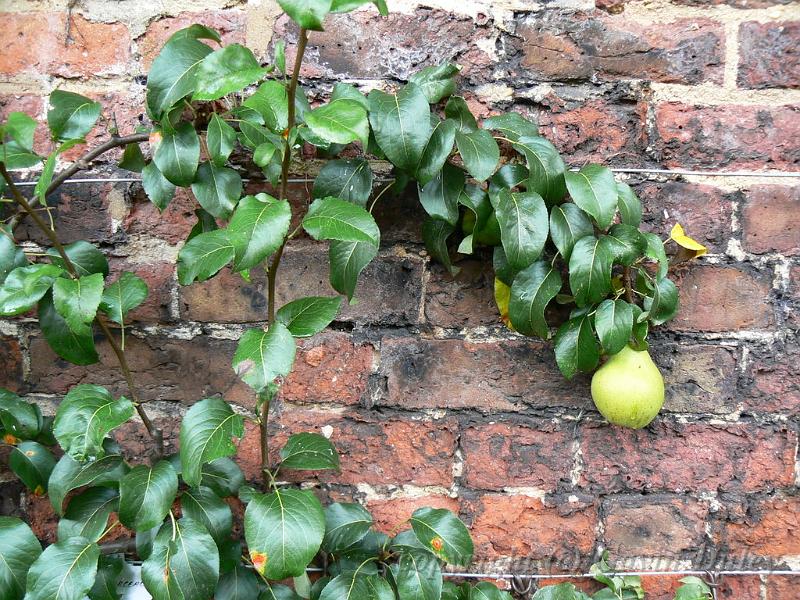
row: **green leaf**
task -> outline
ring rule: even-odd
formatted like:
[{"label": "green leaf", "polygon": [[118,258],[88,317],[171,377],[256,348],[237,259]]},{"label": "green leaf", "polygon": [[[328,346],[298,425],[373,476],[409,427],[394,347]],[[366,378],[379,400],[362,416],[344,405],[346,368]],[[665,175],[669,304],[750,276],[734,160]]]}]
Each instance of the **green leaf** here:
[{"label": "green leaf", "polygon": [[119,481],[128,469],[121,456],[114,454],[107,454],[94,462],[80,463],[68,455],[64,455],[58,462],[52,472],[48,484],[48,493],[51,503],[58,514],[62,514],[63,508],[63,501],[68,493],[72,490],[83,486],[113,484]]},{"label": "green leaf", "polygon": [[422,91],[430,104],[436,104],[444,98],[450,96],[456,92],[456,77],[460,71],[459,67],[450,63],[445,63],[437,66],[432,66],[424,68],[411,76],[409,81],[417,85]]},{"label": "green leaf", "polygon": [[201,486],[205,486],[210,488],[218,495],[222,497],[233,496],[237,494],[240,488],[244,483],[244,476],[239,466],[232,460],[224,456],[203,465],[201,472]]},{"label": "green leaf", "polygon": [[378,8],[379,14],[385,17],[388,15],[388,9],[385,0],[333,0],[331,7],[331,12],[335,13],[348,12],[370,1]]},{"label": "green leaf", "polygon": [[83,330],[76,332],[71,329],[67,323],[56,310],[53,301],[52,294],[48,293],[40,301],[38,307],[39,324],[46,341],[56,354],[65,360],[77,365],[87,365],[97,363],[99,358],[96,350],[91,326],[87,325]]},{"label": "green leaf", "polygon": [[431,134],[430,107],[424,92],[415,84],[409,83],[400,90],[397,95],[390,95],[375,89],[368,95],[369,107],[369,120],[377,142],[380,148],[391,162],[400,169],[409,172],[415,171]]},{"label": "green leaf", "polygon": [[321,434],[307,433],[292,434],[280,451],[281,461],[281,467],[288,469],[313,470],[339,469],[339,456],[333,444]]},{"label": "green leaf", "polygon": [[623,300],[616,300],[606,299],[597,307],[594,322],[598,337],[606,354],[611,355],[615,354],[624,348],[631,336],[633,325],[633,313],[631,305]]},{"label": "green leaf", "polygon": [[286,14],[302,28],[317,31],[322,31],[322,21],[331,9],[331,0],[278,0],[279,4]]},{"label": "green leaf", "polygon": [[456,124],[457,128],[457,132],[464,133],[470,133],[478,131],[478,125],[476,119],[472,114],[466,102],[462,97],[454,96],[449,99],[445,107],[445,114],[447,118],[453,120]]},{"label": "green leaf", "polygon": [[616,212],[618,194],[616,182],[612,172],[609,168],[599,165],[592,164],[584,166],[578,173],[568,171],[564,175],[568,191],[575,204],[593,217],[601,229],[607,229],[611,224]]},{"label": "green leaf", "polygon": [[314,200],[303,220],[303,228],[316,240],[337,240],[347,242],[366,242],[378,247],[380,242],[380,232],[371,214],[361,207],[334,197],[327,197]]},{"label": "green leaf", "polygon": [[649,320],[655,325],[659,325],[672,319],[676,314],[678,309],[679,297],[677,288],[673,282],[667,277],[661,277],[656,279],[653,291],[653,296],[645,298],[644,306],[645,310],[649,311]]},{"label": "green leaf", "polygon": [[594,369],[599,361],[600,349],[592,329],[590,317],[585,314],[571,319],[563,324],[558,330],[554,338],[556,359],[558,366],[565,378],[570,379],[580,370],[589,372]]},{"label": "green leaf", "polygon": [[38,155],[20,146],[17,142],[12,141],[4,144],[0,144],[0,159],[5,165],[8,170],[25,169],[38,166],[42,160]]},{"label": "green leaf", "polygon": [[41,495],[47,490],[49,478],[56,462],[51,452],[44,446],[34,441],[23,441],[14,447],[9,456],[9,467],[26,486],[37,495]]},{"label": "green leaf", "polygon": [[235,413],[229,404],[218,398],[208,398],[195,403],[189,410],[181,423],[180,434],[180,454],[183,480],[189,485],[195,487],[200,484],[202,476],[202,465],[219,458],[235,454],[236,448],[232,440],[233,436],[240,438],[244,435],[244,424],[242,416]]},{"label": "green leaf", "polygon": [[5,431],[21,439],[32,439],[38,436],[42,426],[42,417],[38,406],[24,401],[17,395],[4,388],[0,388],[0,425]]},{"label": "green leaf", "polygon": [[550,215],[550,232],[553,242],[565,261],[569,261],[575,243],[580,239],[595,232],[590,218],[576,205],[568,202],[553,206]]},{"label": "green leaf", "polygon": [[108,316],[111,320],[122,325],[128,313],[140,305],[148,297],[148,286],[141,278],[130,272],[123,272],[115,282],[107,286],[103,292],[100,307]]},{"label": "green leaf", "polygon": [[367,510],[357,503],[332,503],[325,510],[326,531],[322,546],[327,553],[337,553],[357,543],[366,536],[373,524],[373,518]]},{"label": "green leaf", "polygon": [[607,235],[602,237],[614,257],[614,262],[628,266],[632,264],[643,255],[646,249],[646,241],[639,229],[633,226],[624,224],[617,224],[612,226]]},{"label": "green leaf", "polygon": [[[65,252],[70,261],[75,269],[77,274],[81,277],[92,274],[100,273],[106,277],[109,273],[109,264],[104,254],[95,246],[85,241],[80,240],[64,246]],[[66,266],[61,256],[53,247],[46,252],[54,264],[66,270]]]},{"label": "green leaf", "polygon": [[170,38],[152,64],[147,79],[147,107],[149,115],[157,120],[174,105],[184,97],[194,92],[196,84],[196,76],[199,65],[212,50],[209,46],[199,41],[186,29],[178,32]]},{"label": "green leaf", "polygon": [[666,276],[669,266],[669,261],[666,254],[662,240],[656,235],[652,233],[647,233],[641,232],[646,244],[645,255],[649,258],[658,262],[658,269],[657,274],[658,278],[662,278]]},{"label": "green leaf", "polygon": [[410,520],[413,531],[422,545],[440,559],[450,564],[466,566],[471,562],[474,549],[473,543],[468,530],[462,521],[448,509],[437,509],[426,507],[415,511]]},{"label": "green leaf", "polygon": [[203,162],[197,170],[195,179],[191,186],[192,191],[200,204],[207,212],[216,217],[225,219],[229,217],[241,195],[243,187],[241,176],[235,170],[225,167],[219,167],[209,162]]},{"label": "green leaf", "polygon": [[276,316],[277,321],[283,323],[294,337],[307,337],[315,335],[325,329],[335,318],[341,306],[342,298],[338,297],[315,297],[300,298],[285,305],[278,310]]},{"label": "green leaf", "polygon": [[456,123],[452,120],[441,121],[435,117],[432,132],[422,152],[421,157],[416,169],[416,178],[420,186],[425,186],[440,173],[452,151],[457,127]]},{"label": "green leaf", "polygon": [[544,315],[547,305],[561,290],[562,282],[559,272],[547,261],[537,261],[520,272],[513,280],[509,305],[509,317],[515,330],[524,335],[536,335],[544,339],[549,338],[549,328]]},{"label": "green leaf", "polygon": [[27,259],[23,250],[15,245],[14,240],[7,233],[6,228],[0,225],[0,287],[5,282],[6,278],[10,272],[19,267],[23,267],[28,265]]},{"label": "green leaf", "polygon": [[101,556],[98,565],[98,569],[95,581],[92,588],[89,593],[90,600],[121,600],[117,590],[117,583],[121,575],[124,564],[123,559],[115,557]]},{"label": "green leaf", "polygon": [[360,273],[377,255],[379,248],[370,242],[347,242],[334,240],[330,242],[329,253],[330,271],[329,280],[332,287],[338,292],[347,296],[348,300],[352,300]]},{"label": "green leaf", "polygon": [[169,512],[178,490],[178,480],[176,472],[168,461],[161,460],[152,467],[145,465],[136,466],[120,480],[119,519],[121,523],[136,531],[142,531],[149,530],[161,524]]},{"label": "green leaf", "polygon": [[4,127],[5,133],[19,145],[23,149],[33,152],[34,136],[37,125],[37,121],[23,112],[12,112],[8,115]]},{"label": "green leaf", "polygon": [[91,131],[100,115],[102,108],[100,104],[78,94],[60,90],[55,90],[50,94],[49,103],[50,107],[47,116],[48,125],[54,139],[61,140],[67,140],[83,138]]},{"label": "green leaf", "polygon": [[233,150],[237,139],[235,130],[226,121],[219,117],[217,113],[213,113],[207,127],[206,140],[209,156],[213,164],[217,166],[223,166]]},{"label": "green leaf", "polygon": [[494,172],[498,165],[500,156],[498,147],[496,142],[489,132],[481,129],[470,133],[463,133],[456,131],[455,136],[456,145],[460,154],[469,173],[478,181],[486,181]]},{"label": "green leaf", "polygon": [[640,201],[634,192],[628,184],[623,182],[616,182],[618,197],[618,206],[621,223],[638,228],[641,222],[642,216],[642,209]]},{"label": "green leaf", "polygon": [[[476,584],[469,592],[469,598],[464,600],[512,600],[512,596],[507,592],[501,591],[494,584],[484,581],[483,581]],[[580,600],[579,598],[575,597],[566,598],[563,600]]]},{"label": "green leaf", "polygon": [[190,185],[194,181],[198,167],[200,152],[199,137],[191,123],[182,122],[176,127],[174,132],[163,131],[161,140],[156,146],[153,156],[153,160],[160,171],[167,180],[177,186],[185,187]]},{"label": "green leaf", "polygon": [[[483,236],[486,231],[489,221],[494,215],[494,210],[489,200],[489,196],[484,190],[477,186],[471,184],[464,187],[458,198],[459,204],[465,207],[474,214],[474,225],[471,233],[464,237],[458,248],[459,253],[471,254],[475,242],[486,242]],[[465,221],[470,216],[465,213]],[[499,224],[498,226],[498,239],[499,237]],[[494,224],[497,224],[495,217]]]},{"label": "green leaf", "polygon": [[711,588],[701,579],[695,576],[690,576],[680,579],[681,585],[676,591],[675,596],[675,600],[709,600],[713,597]]},{"label": "green leaf", "polygon": [[56,310],[65,320],[72,331],[80,332],[84,331],[87,325],[94,320],[103,294],[104,279],[102,274],[97,273],[92,275],[85,276],[78,279],[57,278],[53,285],[53,299]]},{"label": "green leaf", "polygon": [[167,43],[174,42],[185,39],[206,39],[214,41],[221,44],[222,40],[218,32],[210,28],[196,23],[177,31],[167,40]]},{"label": "green leaf", "polygon": [[228,227],[228,235],[234,251],[234,268],[238,271],[255,267],[280,247],[288,231],[291,218],[291,208],[287,201],[279,201],[265,194],[255,196],[245,196],[239,203]]},{"label": "green leaf", "polygon": [[526,191],[539,193],[549,204],[560,203],[566,193],[565,176],[566,167],[557,150],[549,141],[542,137],[524,135],[512,146],[525,156],[529,174],[529,178]]},{"label": "green leaf", "polygon": [[16,517],[0,516],[0,597],[9,600],[22,600],[26,587],[26,576],[29,569],[42,552],[40,544],[28,525]]},{"label": "green leaf", "polygon": [[569,277],[570,287],[576,303],[580,307],[599,302],[611,291],[611,271],[613,256],[604,240],[589,235],[578,240],[574,247],[569,260]]},{"label": "green leaf", "polygon": [[118,166],[123,169],[133,172],[141,173],[146,165],[144,157],[138,143],[126,144],[122,158]]},{"label": "green leaf", "polygon": [[318,600],[395,600],[395,595],[389,583],[379,575],[373,574],[366,574],[356,571],[342,573],[338,575],[325,585]]},{"label": "green leaf", "polygon": [[153,543],[152,552],[142,565],[142,580],[145,587],[155,600],[173,600],[177,598],[187,600],[207,600],[211,598],[217,586],[219,575],[219,554],[216,544],[203,525],[185,516],[174,524],[165,523],[161,528]]},{"label": "green leaf", "polygon": [[98,458],[104,455],[102,444],[105,437],[110,431],[124,423],[133,416],[134,410],[133,404],[123,396],[117,400],[103,387],[87,384],[81,384],[72,388],[58,407],[54,423],[54,434],[60,445],[68,454],[77,460],[84,460]]},{"label": "green leaf", "polygon": [[203,524],[214,539],[219,544],[223,543],[230,536],[232,528],[232,513],[230,507],[208,487],[201,486],[187,490],[181,495],[181,509],[183,515]]},{"label": "green leaf", "polygon": [[439,600],[441,596],[442,579],[441,568],[436,558],[430,553],[419,550],[406,549],[400,555],[398,563],[393,565],[392,572],[394,577],[399,598],[403,599],[408,598],[418,600]]},{"label": "green leaf", "polygon": [[258,393],[262,392],[278,377],[287,376],[291,370],[295,358],[296,344],[291,333],[283,323],[275,322],[265,331],[261,329],[248,329],[241,337],[234,355],[232,365],[238,376]]},{"label": "green leaf", "polygon": [[82,537],[75,537],[49,545],[31,566],[27,574],[26,585],[28,600],[78,600],[83,598],[94,584],[100,552],[98,545]]},{"label": "green leaf", "polygon": [[276,489],[273,493],[256,495],[247,506],[244,518],[245,536],[251,560],[255,569],[268,580],[279,580],[289,577],[300,576],[319,550],[325,531],[325,516],[319,501],[311,492],[292,489]]},{"label": "green leaf", "polygon": [[368,162],[363,159],[329,160],[322,168],[315,180],[312,192],[312,198],[334,197],[365,207],[372,191],[373,181],[373,174]]},{"label": "green leaf", "polygon": [[483,128],[487,130],[498,131],[501,136],[513,142],[517,142],[524,137],[535,137],[539,135],[539,132],[537,124],[528,120],[515,112],[511,112],[486,118],[483,122]]},{"label": "green leaf", "polygon": [[105,531],[110,514],[118,510],[119,500],[119,494],[115,489],[104,487],[90,488],[71,499],[64,516],[58,523],[58,540],[64,540],[77,536],[83,537],[93,542],[97,542]]},{"label": "green leaf", "polygon": [[458,205],[459,196],[464,189],[465,181],[465,175],[462,170],[446,163],[443,169],[423,187],[418,185],[419,200],[425,210],[430,216],[445,221],[454,227],[458,221],[459,215]]},{"label": "green leaf", "polygon": [[185,244],[178,254],[178,266],[177,270],[178,280],[181,285],[188,285],[195,281],[204,281],[213,276],[234,258],[234,247],[226,230],[216,230],[211,232],[201,233],[194,237]]},{"label": "green leaf", "polygon": [[427,250],[433,259],[441,263],[453,276],[459,271],[458,267],[453,266],[451,261],[447,244],[447,239],[455,230],[454,226],[441,219],[429,217],[424,221],[422,228],[422,236]]},{"label": "green leaf", "polygon": [[46,206],[46,190],[49,187],[53,177],[56,163],[57,152],[52,152],[46,160],[41,174],[34,188],[34,194],[42,205]]},{"label": "green leaf", "polygon": [[360,101],[347,99],[339,99],[315,109],[305,115],[305,122],[316,135],[329,142],[340,144],[345,144],[355,141],[361,141],[365,149],[367,145],[369,136],[369,123],[366,110]]},{"label": "green leaf", "polygon": [[171,201],[174,196],[176,186],[166,179],[155,163],[151,161],[142,169],[142,185],[150,201],[162,212]]},{"label": "green leaf", "polygon": [[331,96],[331,101],[342,99],[354,100],[360,103],[365,110],[368,110],[369,106],[367,99],[357,88],[350,84],[339,82],[337,82],[334,86]]},{"label": "green leaf", "polygon": [[62,271],[60,267],[54,265],[36,264],[17,268],[9,273],[0,289],[0,316],[14,316],[30,311],[48,291]]},{"label": "green leaf", "polygon": [[639,351],[648,349],[646,338],[648,334],[649,323],[646,317],[640,322],[639,319],[643,312],[639,306],[635,304],[631,305],[633,326],[632,327],[632,346]]},{"label": "green leaf", "polygon": [[500,228],[502,243],[508,263],[514,268],[519,270],[528,266],[538,259],[541,254],[548,236],[548,215],[546,206],[541,196],[534,192],[526,192],[514,193],[506,189],[501,189],[493,201],[497,218]]},{"label": "green leaf", "polygon": [[206,56],[199,64],[196,74],[196,83],[192,100],[215,100],[233,92],[239,91],[260,79],[268,73],[268,69],[261,67],[250,49],[238,44],[230,44]]},{"label": "green leaf", "polygon": [[259,597],[259,593],[261,590],[260,580],[252,570],[239,565],[237,565],[233,570],[221,576],[214,595],[215,600],[252,600]]},{"label": "green leaf", "polygon": [[288,97],[286,87],[281,83],[274,80],[263,82],[256,91],[247,99],[243,102],[243,106],[254,110],[263,118],[266,125],[272,132],[281,133],[288,127]]}]

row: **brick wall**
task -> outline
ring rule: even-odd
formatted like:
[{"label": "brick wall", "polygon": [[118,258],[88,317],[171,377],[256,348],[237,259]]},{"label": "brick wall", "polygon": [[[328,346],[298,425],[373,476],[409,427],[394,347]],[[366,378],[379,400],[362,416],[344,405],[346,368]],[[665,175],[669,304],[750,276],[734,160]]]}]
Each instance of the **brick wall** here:
[{"label": "brick wall", "polygon": [[[455,279],[427,258],[419,235],[420,210],[410,198],[377,209],[385,246],[361,281],[358,304],[348,307],[332,330],[302,344],[295,370],[283,388],[274,424],[276,436],[329,426],[342,456],[342,474],[320,477],[320,491],[333,499],[361,499],[390,530],[420,504],[455,509],[471,525],[479,560],[501,563],[510,555],[545,561],[554,557],[575,568],[606,547],[619,564],[640,568],[684,565],[718,554],[734,567],[776,564],[800,569],[800,504],[797,450],[800,425],[800,186],[796,178],[630,177],[645,206],[647,227],[663,236],[676,220],[711,249],[706,259],[679,274],[682,308],[678,318],[653,336],[653,353],[669,384],[665,410],[652,427],[636,432],[607,427],[592,408],[586,377],[567,383],[557,372],[549,345],[513,335],[497,323],[488,257],[465,258]],[[534,117],[573,166],[599,160],[615,166],[800,171],[800,3],[785,0],[619,0],[530,2],[526,0],[431,0],[423,6],[405,0],[390,2],[391,16],[383,20],[370,10],[330,19],[326,33],[312,33],[304,77],[315,98],[324,98],[334,81],[404,80],[418,68],[450,59],[463,64],[463,93],[476,113],[513,109]],[[137,324],[127,348],[141,391],[175,449],[178,417],[194,401],[217,393],[246,409],[254,399],[228,366],[243,324],[264,319],[265,281],[258,273],[248,285],[230,274],[186,288],[178,287],[173,268],[178,247],[194,223],[191,198],[179,195],[162,216],[148,203],[138,183],[64,186],[56,217],[65,240],[84,238],[101,243],[116,270],[130,269],[149,281],[152,296],[135,314]],[[161,44],[174,30],[196,21],[218,28],[227,38],[267,55],[274,32],[296,40],[296,32],[270,0],[78,2],[68,18],[65,0],[7,0],[0,37],[0,109],[45,115],[46,95],[57,86],[96,97],[114,112],[122,133],[130,133],[143,117],[144,74]],[[93,382],[124,390],[110,352],[101,342],[102,364],[87,368],[68,365],[51,354],[30,319],[0,321],[0,385],[37,398],[48,412],[74,383]],[[328,291],[325,253],[301,240],[284,255],[280,299]],[[52,542],[54,518],[47,503],[24,495],[8,473],[0,471],[4,509],[25,511],[39,533]],[[727,598],[794,599],[797,583],[787,578],[728,578],[720,592]],[[257,433],[250,429],[240,445],[240,458],[250,477],[258,471]],[[146,450],[143,427],[130,423],[121,434],[129,452],[141,455]],[[671,597],[677,578],[646,579],[652,599]],[[301,185],[291,192],[296,205],[306,202],[307,191]]]}]

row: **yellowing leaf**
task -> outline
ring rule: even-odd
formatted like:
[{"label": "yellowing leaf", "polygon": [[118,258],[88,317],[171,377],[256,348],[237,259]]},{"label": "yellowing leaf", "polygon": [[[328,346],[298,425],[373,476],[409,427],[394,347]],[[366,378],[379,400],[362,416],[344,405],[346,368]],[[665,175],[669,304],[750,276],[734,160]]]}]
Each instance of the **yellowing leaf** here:
[{"label": "yellowing leaf", "polygon": [[501,320],[510,330],[515,331],[509,319],[509,305],[511,292],[511,288],[499,279],[495,277],[494,288],[495,300],[500,314]]},{"label": "yellowing leaf", "polygon": [[682,226],[676,223],[672,229],[669,237],[680,246],[693,252],[692,259],[703,255],[707,253],[707,248],[685,234]]}]

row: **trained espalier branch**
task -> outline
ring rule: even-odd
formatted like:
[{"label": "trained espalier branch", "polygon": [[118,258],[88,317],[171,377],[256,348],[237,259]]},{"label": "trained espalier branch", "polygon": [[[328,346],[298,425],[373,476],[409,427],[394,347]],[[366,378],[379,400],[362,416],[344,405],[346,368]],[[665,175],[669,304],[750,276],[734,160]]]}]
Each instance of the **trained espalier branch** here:
[{"label": "trained espalier branch", "polygon": [[[591,164],[573,175],[534,123],[513,112],[485,119],[480,125],[456,90],[457,67],[448,64],[424,69],[398,90],[362,93],[352,85],[337,83],[328,103],[311,108],[299,79],[307,43],[329,12],[346,12],[366,3],[362,0],[281,0],[281,6],[298,27],[293,68],[286,72],[284,42],[275,42],[272,63],[264,66],[241,44],[223,45],[217,32],[199,23],[173,33],[152,64],[147,83],[147,112],[153,128],[130,136],[112,137],[55,176],[57,157],[83,140],[97,124],[102,106],[75,93],[56,91],[51,96],[47,124],[57,148],[45,159],[34,152],[35,119],[13,112],[1,127],[0,170],[17,211],[0,234],[0,317],[15,317],[37,308],[42,336],[62,359],[85,366],[98,362],[92,325],[99,327],[118,360],[132,399],[116,398],[102,386],[83,384],[70,389],[52,418],[43,417],[37,406],[6,390],[0,390],[0,420],[4,443],[13,446],[8,466],[34,494],[47,494],[60,519],[57,542],[43,550],[25,522],[0,516],[0,598],[112,598],[123,559],[104,555],[117,550],[142,559],[144,586],[155,599],[312,598],[322,600],[507,600],[510,596],[489,583],[455,585],[442,579],[444,564],[468,565],[474,547],[466,526],[449,510],[424,508],[415,511],[405,530],[390,536],[376,530],[369,512],[356,503],[321,504],[313,492],[279,481],[281,470],[338,470],[340,460],[331,441],[315,432],[290,435],[273,465],[269,449],[269,412],[295,360],[296,340],[318,334],[336,319],[344,298],[353,299],[360,273],[378,253],[381,235],[371,210],[389,189],[398,193],[414,182],[428,218],[421,229],[430,254],[452,271],[451,245],[464,255],[492,246],[500,315],[521,334],[551,336],[544,309],[553,301],[576,307],[555,335],[556,359],[565,376],[596,368],[601,352],[610,356],[629,346],[644,347],[649,324],[662,323],[676,313],[677,292],[667,277],[667,257],[659,237],[638,231],[642,210],[630,187],[616,183],[607,168]],[[147,197],[162,211],[180,187],[190,188],[198,204],[197,222],[178,255],[177,274],[181,286],[210,279],[226,267],[246,279],[259,268],[267,275],[267,309],[262,327],[248,328],[240,338],[231,366],[255,394],[251,420],[260,428],[261,490],[250,486],[233,458],[246,419],[221,398],[197,399],[180,426],[180,453],[162,457],[160,432],[148,417],[123,351],[128,315],[148,296],[146,282],[129,272],[108,283],[109,265],[100,249],[83,240],[66,246],[38,212],[58,185],[107,151],[125,144],[121,168],[140,172]],[[302,231],[328,246],[331,287],[341,295],[297,298],[278,308],[276,290],[284,247]],[[310,203],[290,204],[287,195],[291,164],[305,144],[329,159],[316,177]],[[137,412],[153,440],[152,464],[131,466],[112,435]],[[12,234],[22,215],[29,216],[51,245],[44,256],[26,254]],[[244,196],[241,175],[231,164],[234,149],[261,169],[268,184],[260,194]],[[602,560],[596,576],[607,587],[593,598],[640,596],[637,582],[615,578]],[[31,201],[23,196],[7,171],[43,166]],[[394,180],[375,194],[368,156],[392,162]],[[589,597],[566,584],[541,589],[535,597],[584,600]],[[241,536],[234,535],[232,501],[246,503]],[[121,524],[132,537],[106,543],[106,536]],[[305,571],[310,565],[325,571],[312,585]],[[699,582],[686,582],[700,598],[708,597]],[[675,232],[672,238],[688,248],[691,241]],[[59,445],[65,454],[57,461],[51,447]],[[120,325],[119,343],[107,323]],[[387,13],[383,0],[374,0],[381,13]],[[276,582],[293,578],[293,589]]]}]

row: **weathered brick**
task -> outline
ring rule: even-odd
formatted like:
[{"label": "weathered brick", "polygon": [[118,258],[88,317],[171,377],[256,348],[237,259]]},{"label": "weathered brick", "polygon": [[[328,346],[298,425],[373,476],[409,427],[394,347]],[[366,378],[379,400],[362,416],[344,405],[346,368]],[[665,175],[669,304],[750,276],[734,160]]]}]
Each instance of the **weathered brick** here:
[{"label": "weathered brick", "polygon": [[493,423],[469,427],[462,434],[462,448],[464,456],[465,478],[468,486],[482,489],[501,490],[505,487],[534,487],[549,492],[554,491],[561,481],[569,481],[572,464],[572,430],[546,422],[540,422],[533,425],[526,425],[506,423]]},{"label": "weathered brick", "polygon": [[571,512],[547,506],[538,498],[516,495],[486,494],[466,503],[468,510],[473,513],[471,532],[475,543],[476,559],[494,559],[502,557],[526,558],[559,562],[591,554],[595,543],[595,530],[597,523],[597,512],[593,506],[578,508]]},{"label": "weathered brick", "polygon": [[789,277],[788,294],[787,294],[789,302],[785,309],[787,325],[796,331],[800,329],[800,265],[790,267]]},{"label": "weathered brick", "polygon": [[[283,405],[280,413],[272,420],[273,431],[270,443],[270,454],[274,463],[278,461],[278,451],[290,434],[306,431],[311,432],[328,433],[341,458],[341,472],[319,472],[319,480],[341,484],[399,485],[438,486],[449,487],[453,481],[452,471],[456,447],[456,424],[451,421],[400,420],[373,416],[348,413],[348,418],[333,412],[308,411]],[[249,479],[260,478],[260,447],[257,428],[248,423],[238,451],[238,461]],[[287,477],[294,480],[309,480],[308,471],[296,475],[288,472]]]},{"label": "weathered brick", "polygon": [[770,302],[771,286],[767,276],[731,267],[724,267],[708,265],[692,265],[680,271],[676,282],[680,290],[680,307],[677,316],[669,325],[670,329],[681,331],[737,331],[743,329],[754,329],[770,327],[774,322],[774,317]]},{"label": "weathered brick", "polygon": [[736,555],[754,555],[777,559],[800,555],[800,497],[772,497],[757,501],[750,505],[744,519],[740,522],[728,523],[722,533],[722,540]]},{"label": "weathered brick", "polygon": [[36,496],[26,492],[23,505],[26,519],[37,538],[45,544],[51,544],[57,542],[57,529],[59,518],[55,512],[49,499],[45,496]]},{"label": "weathered brick", "polygon": [[787,186],[768,185],[751,187],[746,193],[742,211],[743,240],[745,250],[755,253],[777,252],[792,256],[800,255],[800,185],[791,187]]},{"label": "weathered brick", "polygon": [[681,19],[671,22],[648,26],[620,17],[595,17],[551,12],[517,28],[516,34],[522,38],[522,57],[521,64],[524,74],[535,79],[553,81],[630,78],[672,83],[721,82],[724,50],[724,33],[720,23],[706,18]]},{"label": "weathered brick", "polygon": [[705,541],[705,522],[708,512],[707,505],[688,498],[662,495],[653,495],[637,496],[614,496],[603,503],[605,546],[615,559],[646,556],[679,558],[682,553],[694,550]]},{"label": "weathered brick", "polygon": [[797,593],[797,586],[796,577],[792,576],[783,576],[771,575],[767,577],[766,590],[766,600],[795,600]]},{"label": "weathered brick", "polygon": [[[745,577],[739,576],[726,576],[721,578],[716,591],[718,600],[755,600],[760,598],[760,579],[756,576]],[[674,600],[677,589],[682,585],[680,581],[681,575],[670,576],[656,575],[642,578],[642,584],[647,600]]]},{"label": "weathered brick", "polygon": [[673,102],[658,105],[655,111],[657,138],[655,146],[666,166],[684,168],[779,170],[800,171],[800,107],[796,105],[776,106],[748,106],[744,105],[696,106]]},{"label": "weathered brick", "polygon": [[367,502],[366,507],[372,515],[377,529],[389,535],[393,535],[406,528],[410,528],[408,520],[416,509],[426,507],[447,509],[457,514],[459,509],[459,503],[457,499],[446,496],[423,496],[412,498],[375,499]]},{"label": "weathered brick", "polygon": [[125,232],[130,235],[138,235],[142,234],[161,239],[171,245],[184,242],[197,221],[194,211],[199,206],[190,191],[184,188],[178,188],[173,199],[163,212],[159,212],[158,208],[150,202],[141,186],[135,184],[130,195],[128,213],[123,222],[122,226]]},{"label": "weathered brick", "polygon": [[788,339],[770,347],[754,349],[748,357],[747,385],[746,392],[743,396],[746,409],[759,413],[800,414],[800,350],[797,340]]},{"label": "weathered brick", "polygon": [[72,13],[68,24],[64,13],[33,12],[29,13],[7,13],[3,15],[5,26],[0,33],[0,44],[5,49],[0,59],[0,73],[11,75],[20,74],[47,74],[70,78],[97,76],[119,75],[124,73],[129,59],[130,37],[126,26],[120,23],[92,23],[76,13]]},{"label": "weathered brick", "polygon": [[12,337],[0,335],[0,388],[4,388],[16,392],[22,391],[23,381],[23,354],[18,340]]},{"label": "weathered brick", "polygon": [[[126,338],[126,354],[139,394],[144,401],[161,400],[191,404],[198,400],[218,394],[224,396],[227,401],[250,407],[254,402],[254,392],[237,378],[230,364],[236,345],[233,340],[219,340],[201,336],[188,340],[172,339],[159,336],[138,337],[128,334]],[[40,336],[31,341],[32,362],[30,378],[33,391],[62,394],[76,384],[89,383],[107,386],[115,395],[129,395],[114,355],[107,343],[98,339],[97,345],[100,363],[86,367],[71,365],[56,356]]]},{"label": "weathered brick", "polygon": [[494,297],[494,275],[490,258],[484,256],[480,258],[470,257],[457,263],[460,270],[454,277],[442,266],[437,263],[430,267],[430,277],[426,287],[425,308],[425,318],[430,325],[447,328],[459,328],[499,324],[500,318]]},{"label": "weathered brick", "polygon": [[581,482],[591,490],[602,490],[607,493],[626,490],[705,491],[749,491],[766,490],[792,485],[794,474],[794,456],[797,434],[780,426],[742,424],[732,425],[680,424],[659,420],[644,430],[631,430],[615,427],[584,427],[581,445],[584,463]]},{"label": "weathered brick", "polygon": [[[145,71],[149,70],[151,64],[169,37],[177,31],[196,23],[201,23],[219,32],[225,44],[237,43],[244,44],[245,40],[245,14],[242,10],[207,10],[200,12],[183,12],[176,16],[164,16],[152,22],[148,27],[145,33],[136,40]],[[204,42],[217,47],[213,41],[208,40]]]},{"label": "weathered brick", "polygon": [[722,5],[727,5],[735,8],[748,9],[764,8],[772,6],[783,5],[789,5],[797,0],[670,0],[676,4],[681,5],[698,6],[702,7]]},{"label": "weathered brick", "polygon": [[800,88],[800,54],[796,51],[800,43],[800,21],[791,21],[762,23],[750,21],[741,24],[739,28],[739,61],[737,82],[740,87],[751,88]]},{"label": "weathered brick", "polygon": [[544,407],[558,406],[581,407],[591,406],[587,376],[579,376],[568,382],[561,376],[555,363],[551,346],[528,338],[496,342],[476,343],[456,339],[438,340],[404,337],[384,339],[381,348],[381,365],[378,374],[385,379],[385,393],[377,400],[378,404],[415,408],[468,408],[489,412],[525,410],[527,406]]},{"label": "weathered brick", "polygon": [[175,265],[171,262],[139,263],[128,260],[119,260],[111,259],[111,271],[108,281],[116,281],[118,275],[125,271],[133,273],[143,279],[148,287],[148,296],[141,305],[129,313],[127,319],[128,323],[138,322],[148,324],[169,322],[174,320],[171,315],[170,308],[172,300],[172,290],[177,285],[175,281]]},{"label": "weathered brick", "polygon": [[732,198],[713,186],[681,182],[667,182],[663,183],[648,182],[633,186],[642,201],[644,228],[664,238],[668,237],[671,228],[677,223],[681,224],[686,232],[705,246],[713,253],[724,253],[731,235]]},{"label": "weathered brick", "polygon": [[[397,325],[416,324],[419,319],[423,265],[422,259],[413,255],[400,256],[384,253],[377,258],[362,272],[355,296],[357,303],[343,306],[337,320],[346,322]],[[244,284],[239,276],[226,270],[220,275],[206,282],[181,288],[182,314],[190,320],[220,322],[247,322],[264,320],[266,315],[266,278],[258,272],[252,273],[252,284]],[[327,250],[322,243],[297,247],[289,246],[283,256],[276,286],[276,303],[278,307],[292,300],[306,296],[335,294],[329,283],[329,268]]]}]

